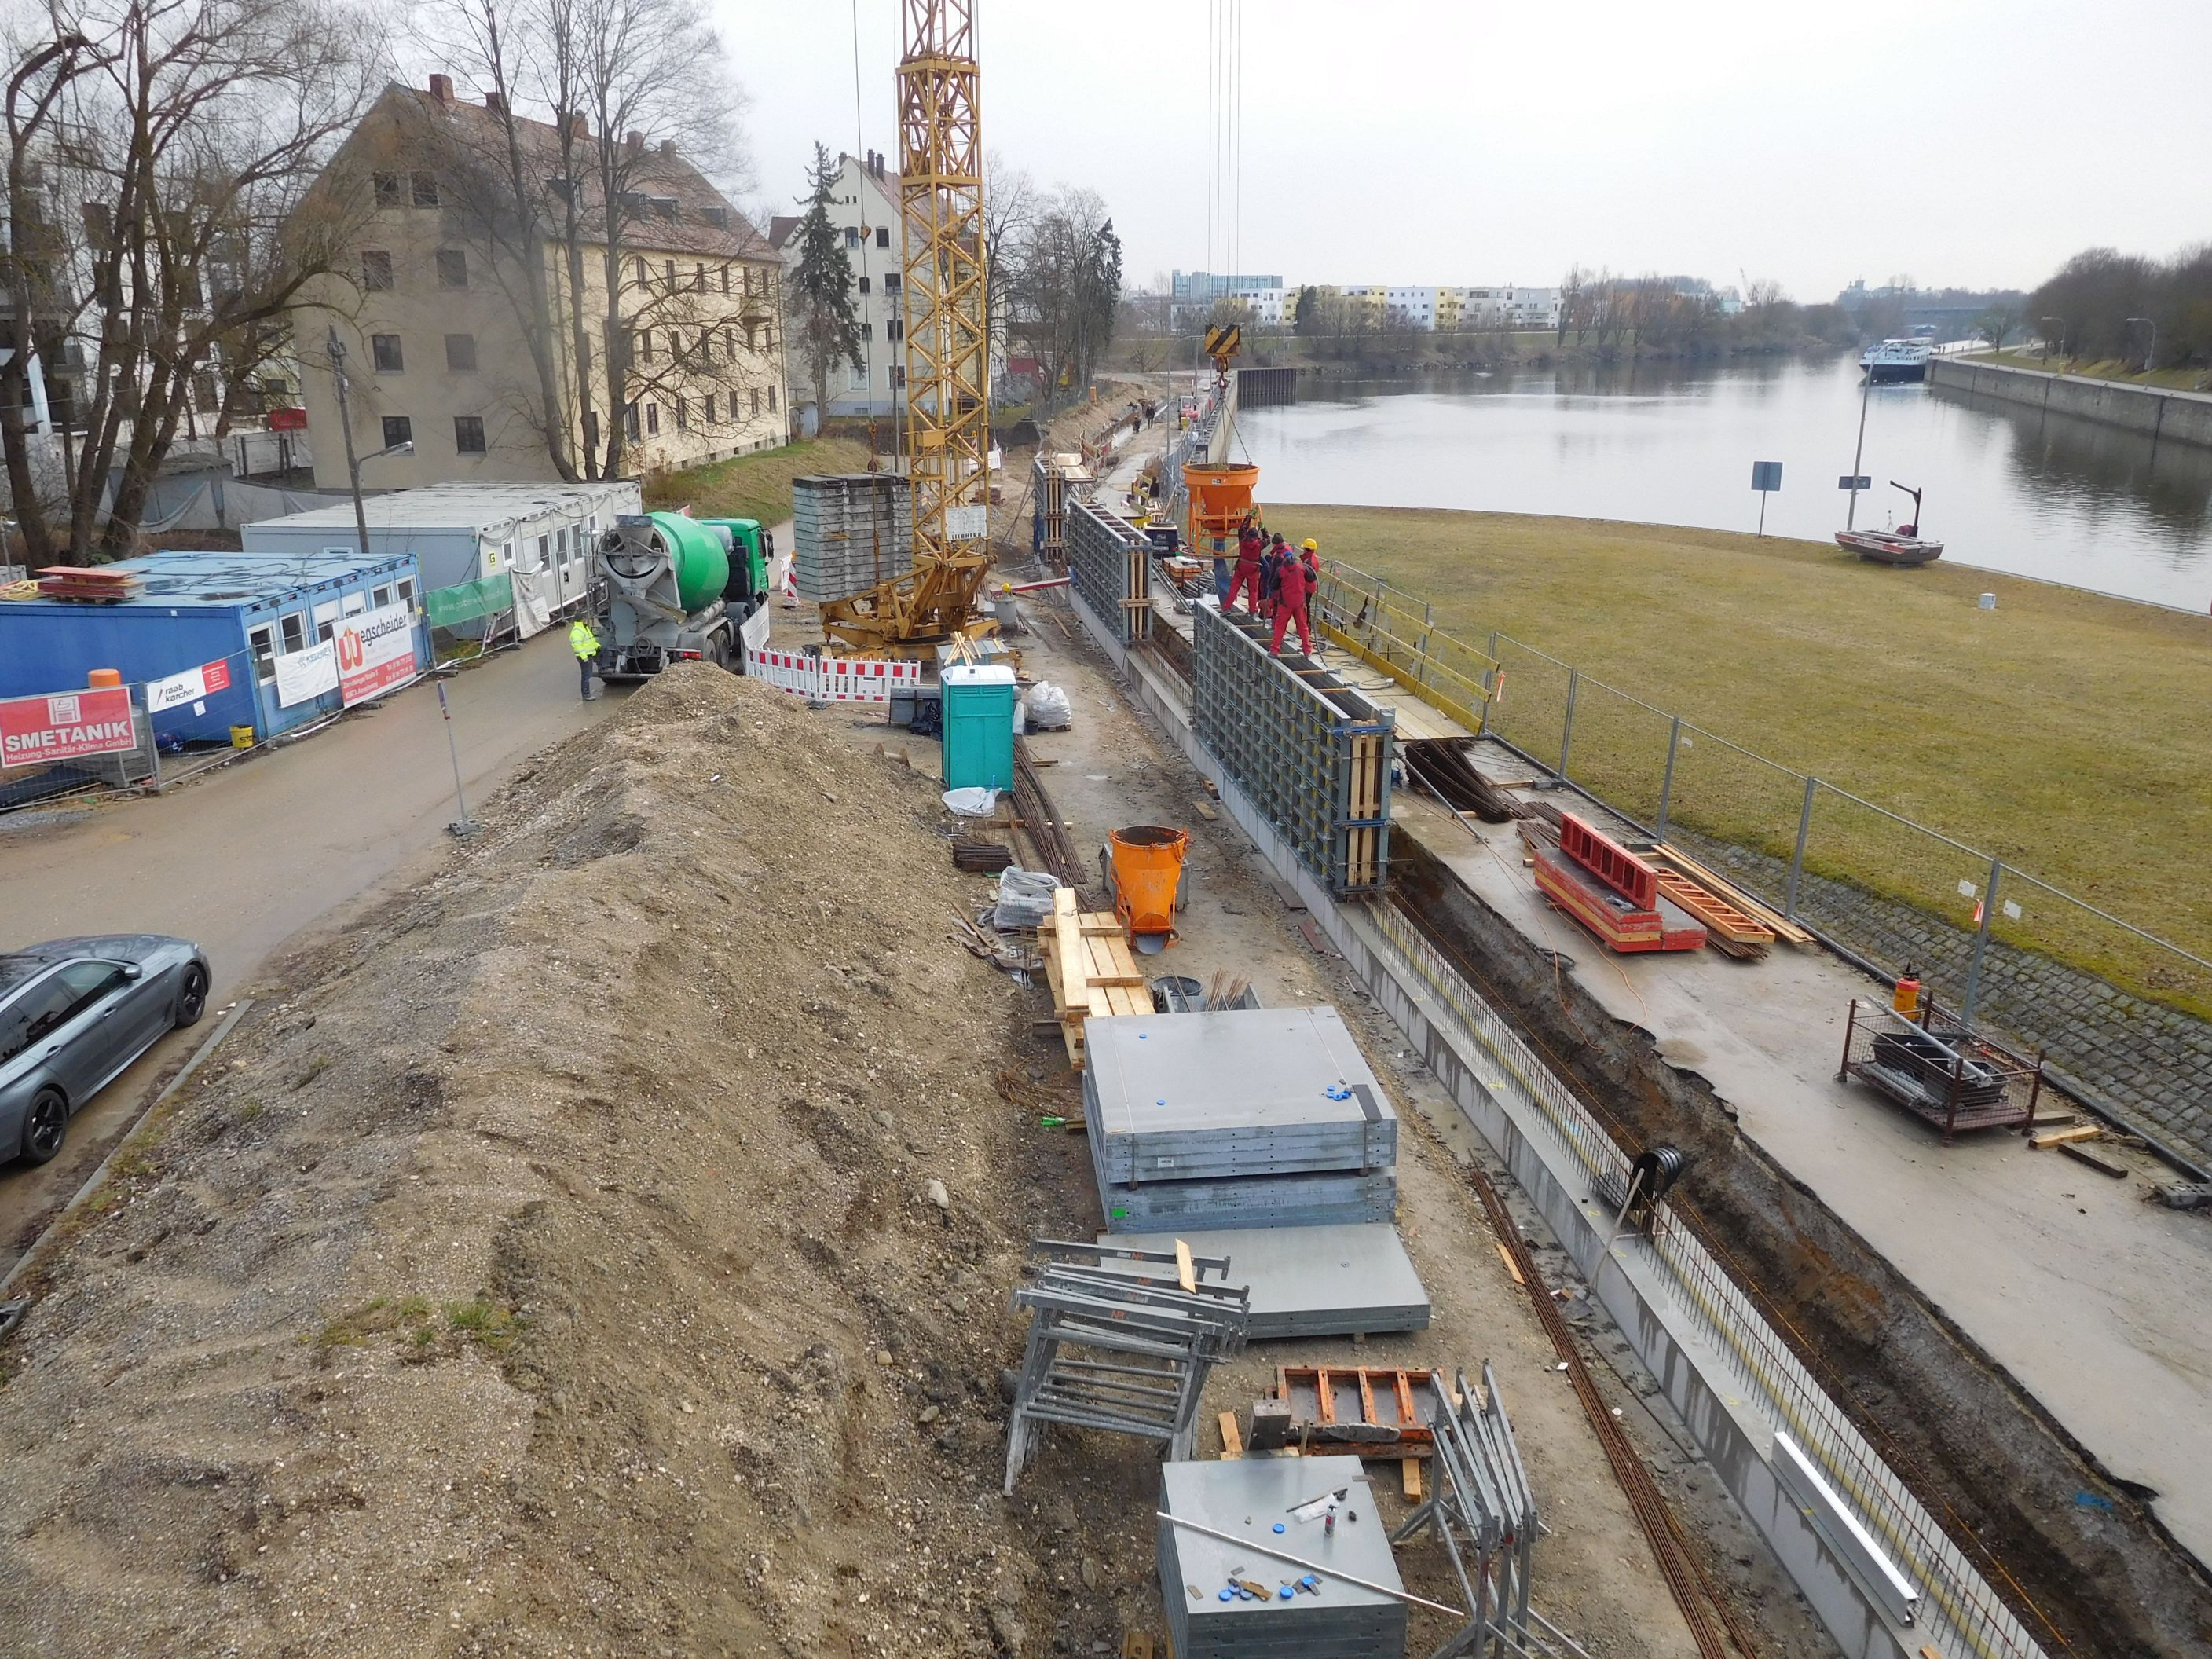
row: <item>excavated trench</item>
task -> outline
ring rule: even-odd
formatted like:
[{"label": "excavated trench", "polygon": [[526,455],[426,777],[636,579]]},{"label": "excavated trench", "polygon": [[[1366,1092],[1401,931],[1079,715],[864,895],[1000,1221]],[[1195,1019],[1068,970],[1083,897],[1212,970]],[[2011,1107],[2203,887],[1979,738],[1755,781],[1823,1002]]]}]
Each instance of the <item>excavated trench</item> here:
[{"label": "excavated trench", "polygon": [[2140,1487],[2112,1479],[2006,1373],[1820,1200],[1738,1132],[1733,1114],[1704,1078],[1662,1060],[1650,1034],[1608,1015],[1553,959],[1471,892],[1409,836],[1393,838],[1392,887],[1407,910],[1549,1054],[1555,1067],[1580,1085],[1627,1140],[1673,1144],[1692,1154],[1692,1172],[1676,1198],[1765,1304],[1767,1314],[1919,1497],[2055,1652],[2063,1644],[2085,1654],[2197,1656],[2212,1650],[2212,1582],[2160,1523]]}]

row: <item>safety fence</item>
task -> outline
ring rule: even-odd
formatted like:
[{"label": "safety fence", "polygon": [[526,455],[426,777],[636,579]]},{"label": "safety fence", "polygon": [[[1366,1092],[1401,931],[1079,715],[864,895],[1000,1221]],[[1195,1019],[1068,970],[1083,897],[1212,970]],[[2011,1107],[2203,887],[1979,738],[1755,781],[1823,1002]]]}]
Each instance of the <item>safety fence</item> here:
[{"label": "safety fence", "polygon": [[1314,603],[1314,619],[1328,639],[1383,672],[1474,732],[1494,687],[1498,664],[1435,625],[1431,604],[1338,559],[1325,561]]},{"label": "safety fence", "polygon": [[1388,882],[1393,715],[1305,657],[1276,658],[1247,628],[1201,605],[1194,608],[1192,710],[1195,735],[1260,812],[1291,846],[1301,863],[1338,896],[1379,893]]},{"label": "safety fence", "polygon": [[888,702],[896,692],[915,690],[921,684],[921,665],[919,661],[831,657],[811,652],[767,648],[747,644],[744,653],[744,674],[775,688],[816,702]]},{"label": "safety fence", "polygon": [[[1725,1368],[1732,1388],[1774,1430],[1795,1440],[1857,1522],[1911,1585],[1916,1638],[1938,1654],[1978,1659],[2040,1659],[2045,1650],[1967,1555],[1808,1370],[1678,1209],[1662,1199],[1654,1206],[1647,1231],[1624,1233],[1631,1249],[1642,1237],[1645,1260],[1662,1272],[1667,1298]],[[1537,1112],[1557,1151],[1580,1167],[1591,1194],[1611,1194],[1615,1204],[1629,1177],[1632,1158],[1562,1079],[1543,1062],[1413,918],[1392,901],[1366,913],[1414,973],[1504,1075],[1485,1086],[1507,1089]]]}]

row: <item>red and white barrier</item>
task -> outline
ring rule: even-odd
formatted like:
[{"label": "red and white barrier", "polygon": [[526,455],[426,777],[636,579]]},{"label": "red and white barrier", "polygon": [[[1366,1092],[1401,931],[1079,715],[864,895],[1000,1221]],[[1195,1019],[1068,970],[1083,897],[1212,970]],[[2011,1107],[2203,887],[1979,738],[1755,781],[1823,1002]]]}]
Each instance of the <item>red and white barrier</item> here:
[{"label": "red and white barrier", "polygon": [[922,680],[921,662],[882,659],[848,659],[817,655],[810,653],[747,647],[746,673],[787,692],[820,702],[889,702],[894,690],[917,688]]}]

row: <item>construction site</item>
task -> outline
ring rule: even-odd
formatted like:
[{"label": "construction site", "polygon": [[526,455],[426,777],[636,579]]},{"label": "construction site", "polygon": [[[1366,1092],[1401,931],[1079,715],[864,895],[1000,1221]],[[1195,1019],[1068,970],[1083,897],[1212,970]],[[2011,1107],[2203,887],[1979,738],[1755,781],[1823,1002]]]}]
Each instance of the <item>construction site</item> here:
[{"label": "construction site", "polygon": [[21,1653],[1198,1656],[2003,1659],[2212,1651],[2212,1243],[2185,1170],[2080,1108],[2038,1061],[1960,1012],[1971,989],[1875,972],[1677,836],[1619,813],[1494,730],[1504,672],[1342,549],[1316,550],[1303,650],[1223,592],[1269,501],[1237,441],[1238,339],[1215,330],[1206,369],[1158,386],[1078,451],[1054,436],[994,481],[986,390],[980,80],[969,0],[908,0],[898,88],[909,405],[897,470],[798,480],[793,599],[733,653],[682,653],[599,724],[535,755],[459,838],[282,956],[17,1270],[0,1370],[0,1626]]}]

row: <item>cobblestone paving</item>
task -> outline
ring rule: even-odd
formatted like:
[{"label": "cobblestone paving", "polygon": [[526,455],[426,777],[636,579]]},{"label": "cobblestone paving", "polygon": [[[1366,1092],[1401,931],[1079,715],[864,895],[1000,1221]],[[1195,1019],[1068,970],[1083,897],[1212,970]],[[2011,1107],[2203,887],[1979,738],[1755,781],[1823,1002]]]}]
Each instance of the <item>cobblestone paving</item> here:
[{"label": "cobblestone paving", "polygon": [[[2032,1053],[2042,1048],[2051,1063],[2087,1085],[2109,1107],[2201,1166],[2212,1167],[2212,1023],[2149,1001],[2045,957],[1991,941],[1984,961],[1978,1020]],[[1974,936],[1914,907],[1808,873],[1801,879],[1798,918],[1890,971],[1912,962],[1947,1006],[1956,1007],[1963,999]],[[1754,892],[1777,904],[1787,886],[1788,865],[1766,855],[1685,832],[1677,828],[1673,835],[1706,861],[1742,879]]]}]

